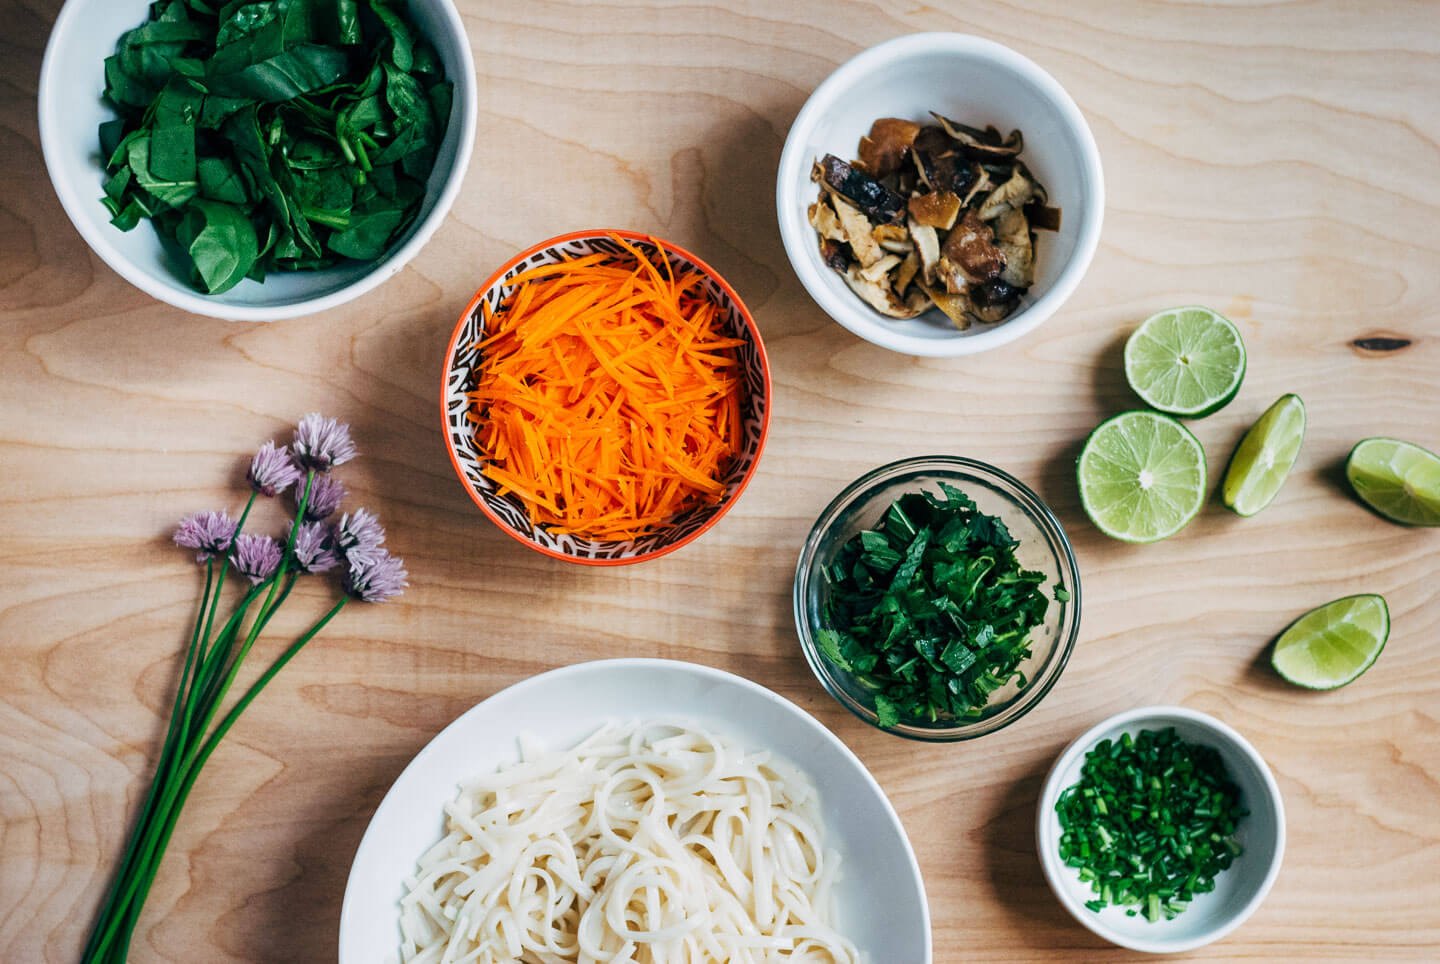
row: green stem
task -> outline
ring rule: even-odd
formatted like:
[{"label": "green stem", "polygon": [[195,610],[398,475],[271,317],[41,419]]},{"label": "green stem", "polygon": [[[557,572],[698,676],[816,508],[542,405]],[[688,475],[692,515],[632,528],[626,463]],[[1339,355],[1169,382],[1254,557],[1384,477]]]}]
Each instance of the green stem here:
[{"label": "green stem", "polygon": [[162,775],[184,748],[176,745],[181,708],[192,667],[198,672],[197,651],[202,630],[210,604],[210,597],[214,582],[214,561],[206,559],[206,577],[182,676],[175,694],[166,737],[145,802],[128,842],[117,873],[110,887],[87,946],[86,954],[97,940],[99,931],[98,922],[107,918],[131,870],[131,865],[144,830],[150,823],[162,782]]},{"label": "green stem", "polygon": [[[204,744],[195,748],[187,757],[179,776],[178,793],[174,794],[165,811],[158,835],[155,839],[157,858],[142,865],[140,878],[131,881],[125,899],[124,930],[120,935],[121,946],[126,947],[157,872],[162,858],[188,796],[205,764],[228,732],[250,704],[287,663],[344,607],[350,597],[342,596],[333,607],[275,661],[247,691],[224,718]],[[111,938],[112,930],[101,947],[102,953]]]}]

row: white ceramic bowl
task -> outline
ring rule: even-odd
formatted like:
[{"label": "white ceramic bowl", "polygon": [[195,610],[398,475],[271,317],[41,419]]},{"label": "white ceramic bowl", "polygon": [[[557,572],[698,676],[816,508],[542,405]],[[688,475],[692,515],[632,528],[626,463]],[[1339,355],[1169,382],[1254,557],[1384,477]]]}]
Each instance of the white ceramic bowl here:
[{"label": "white ceramic bowl", "polygon": [[[1280,872],[1286,837],[1283,803],[1273,775],[1256,750],[1240,733],[1212,716],[1182,707],[1154,706],[1124,712],[1106,719],[1079,737],[1062,752],[1046,778],[1037,812],[1037,848],[1047,881],[1067,911],[1088,929],[1112,943],[1153,954],[1189,951],[1224,937],[1240,925],[1259,907]],[[1060,824],[1054,807],[1061,792],[1078,781],[1085,754],[1103,739],[1115,739],[1122,733],[1173,727],[1182,739],[1215,747],[1242,796],[1242,804],[1249,812],[1235,833],[1244,852],[1218,877],[1213,892],[1197,895],[1186,909],[1175,918],[1151,923],[1142,916],[1128,917],[1122,908],[1111,906],[1094,913],[1084,905],[1095,896],[1075,870],[1064,865],[1059,856]]]},{"label": "white ceramic bowl", "polygon": [[273,273],[262,283],[246,279],[221,295],[207,296],[190,286],[184,266],[165,250],[152,226],[144,221],[127,233],[112,226],[101,200],[104,175],[97,131],[99,124],[117,115],[104,101],[104,59],[112,53],[121,34],[146,22],[147,0],[67,0],[53,27],[44,56],[38,94],[41,145],[51,181],[68,216],[89,246],[122,277],[157,299],[190,312],[229,320],[268,321],[318,312],[352,300],[379,285],[409,262],[436,231],[457,196],[473,147],[478,99],[474,63],[462,22],[451,0],[409,0],[411,15],[437,51],[454,86],[451,114],[420,212],[406,234],[379,262],[349,263],[318,271]]},{"label": "white ceramic bowl", "polygon": [[[778,219],[784,246],[795,271],[812,298],[835,320],[860,337],[892,350],[919,356],[956,356],[980,352],[1008,343],[1035,329],[1055,312],[1077,287],[1093,256],[1100,235],[1105,195],[1099,154],[1084,116],[1060,84],[1033,61],[998,43],[961,33],[928,33],[903,36],[866,50],[841,66],[815,90],[792,124],[779,164],[776,193]],[[1049,192],[1050,204],[1063,210],[1060,232],[1037,232],[1036,281],[1015,313],[997,325],[974,324],[962,333],[935,308],[912,320],[889,319],[863,303],[821,259],[817,238],[805,214],[818,189],[809,179],[813,162],[828,152],[849,161],[874,120],[885,116],[929,121],[929,110],[977,127],[992,124],[1004,132],[1019,128],[1024,134],[1023,160]]]},{"label": "white ceramic bowl", "polygon": [[838,738],[799,707],[762,686],[723,671],[684,662],[654,659],[615,659],[577,664],[538,675],[499,692],[462,715],[431,741],[405,769],[380,804],[358,848],[347,884],[340,921],[339,964],[395,964],[399,949],[399,905],[405,876],[413,874],[418,858],[443,836],[443,805],[454,797],[462,780],[492,771],[517,757],[516,738],[524,733],[552,747],[570,746],[608,722],[663,718],[693,721],[750,747],[769,749],[806,773],[820,795],[826,843],[840,853],[840,879],[836,887],[836,925],[873,961],[926,964],[932,961],[929,914],[920,870],[899,818],[866,768]]}]

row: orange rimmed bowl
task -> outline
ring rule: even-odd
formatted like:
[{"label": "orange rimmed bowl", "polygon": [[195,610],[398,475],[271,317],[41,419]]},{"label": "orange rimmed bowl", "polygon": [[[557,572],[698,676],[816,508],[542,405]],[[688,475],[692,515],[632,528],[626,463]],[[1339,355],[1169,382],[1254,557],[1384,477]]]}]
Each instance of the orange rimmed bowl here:
[{"label": "orange rimmed bowl", "polygon": [[[538,243],[513,256],[483,283],[462,313],[448,344],[441,390],[441,408],[452,465],[471,499],[492,522],[521,543],[554,558],[587,565],[624,565],[657,558],[691,542],[714,525],[734,504],[753,476],[767,437],[770,419],[771,374],[763,343],[754,319],[734,289],[711,266],[684,249],[655,237],[630,231],[589,230],[570,233]],[[512,495],[500,495],[494,482],[482,473],[486,459],[477,446],[468,393],[473,389],[482,352],[475,347],[485,335],[484,304],[493,314],[512,290],[511,280],[525,270],[601,252],[623,259],[626,252],[612,239],[618,236],[653,257],[659,249],[673,266],[694,268],[704,275],[703,290],[721,309],[726,334],[744,342],[735,350],[745,377],[741,403],[744,446],[725,472],[725,492],[717,502],[692,506],[662,530],[629,540],[592,540],[569,534],[554,534],[542,526],[532,526],[522,501]]]}]

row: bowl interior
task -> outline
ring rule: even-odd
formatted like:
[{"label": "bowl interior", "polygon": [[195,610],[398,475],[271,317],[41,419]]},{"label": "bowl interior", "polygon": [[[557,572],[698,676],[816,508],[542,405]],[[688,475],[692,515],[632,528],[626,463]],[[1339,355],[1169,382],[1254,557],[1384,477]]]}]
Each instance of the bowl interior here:
[{"label": "bowl interior", "polygon": [[112,226],[101,200],[104,172],[97,131],[100,124],[117,116],[104,99],[104,62],[123,33],[146,22],[147,0],[69,0],[55,25],[46,54],[39,95],[42,142],[51,179],[68,215],[89,245],[116,271],[152,296],[190,311],[224,318],[267,320],[333,306],[368,290],[404,266],[433,232],[458,191],[473,138],[475,102],[473,65],[468,46],[450,0],[408,0],[411,16],[436,49],[455,88],[450,117],[417,219],[380,262],[348,262],[320,271],[276,272],[262,283],[247,279],[221,295],[203,295],[190,285],[182,252],[163,242],[147,221],[126,232]]},{"label": "bowl interior", "polygon": [[[459,323],[450,345],[443,401],[447,431],[455,467],[472,498],[496,522],[520,540],[548,554],[577,561],[615,564],[640,561],[689,542],[720,518],[745,487],[762,451],[769,419],[769,374],[763,346],[753,320],[737,296],[712,268],[682,250],[657,239],[630,232],[581,232],[544,242],[514,257],[476,297]],[[652,256],[660,250],[676,270],[698,268],[704,276],[702,286],[708,297],[723,308],[723,325],[728,335],[744,342],[735,350],[745,378],[740,405],[743,429],[743,450],[733,458],[724,476],[725,491],[717,502],[696,505],[684,513],[669,527],[632,540],[593,540],[569,534],[558,535],[531,524],[522,502],[514,495],[500,495],[494,482],[483,474],[484,457],[477,446],[468,393],[474,386],[474,374],[483,356],[475,345],[485,337],[484,306],[494,313],[513,290],[510,280],[527,269],[600,252],[624,261],[630,256],[611,235],[618,235]]]},{"label": "bowl interior", "polygon": [[[1039,804],[1037,842],[1047,876],[1065,908],[1089,929],[1115,943],[1143,951],[1174,952],[1195,948],[1222,936],[1241,924],[1260,903],[1278,871],[1284,848],[1284,818],[1278,790],[1266,765],[1238,733],[1214,719],[1191,710],[1159,707],[1119,715],[1089,731],[1062,753],[1047,779]],[[1245,851],[1216,879],[1215,891],[1197,895],[1183,913],[1168,921],[1149,922],[1143,916],[1127,917],[1123,908],[1111,906],[1094,913],[1083,905],[1095,896],[1074,869],[1064,866],[1057,856],[1061,830],[1054,806],[1061,792],[1078,781],[1085,754],[1103,739],[1115,739],[1125,732],[1161,729],[1172,726],[1184,740],[1215,747],[1242,796],[1242,805],[1251,812],[1238,826],[1236,838]]]},{"label": "bowl interior", "polygon": [[[1046,620],[1030,634],[1031,655],[1018,665],[1028,684],[1022,688],[1016,679],[995,692],[980,716],[970,721],[906,721],[886,731],[929,741],[973,738],[1001,728],[1027,712],[1057,680],[1078,634],[1080,607],[1079,575],[1071,549],[1058,521],[1029,490],[1007,474],[972,460],[932,457],[894,463],[856,481],[821,514],[804,548],[798,568],[795,595],[797,626],[808,661],[826,689],[859,718],[878,726],[872,693],[853,676],[840,670],[820,656],[813,637],[824,625],[823,616],[832,587],[824,572],[841,547],[861,531],[876,527],[890,504],[902,495],[923,490],[940,495],[939,482],[952,484],[974,500],[980,512],[1000,517],[1019,544],[1015,554],[1022,567],[1045,574],[1042,590],[1048,601]],[[1052,598],[1057,586],[1072,595],[1067,603]]]},{"label": "bowl interior", "polygon": [[[907,36],[867,51],[840,68],[816,90],[792,127],[781,162],[777,197],[782,234],[792,263],[809,292],[836,320],[864,338],[876,334],[922,343],[918,346],[886,345],[916,352],[942,353],[946,341],[1008,342],[1044,319],[1039,316],[1027,327],[1025,315],[1056,293],[1047,315],[1079,280],[1098,236],[1104,198],[1093,137],[1074,104],[1054,80],[1025,58],[997,44],[958,34]],[[974,324],[962,333],[938,309],[909,320],[887,318],[865,305],[821,259],[817,239],[805,213],[819,190],[810,180],[811,163],[828,152],[847,160],[855,158],[859,141],[878,117],[895,117],[931,123],[930,110],[971,126],[994,125],[1004,133],[1017,128],[1025,135],[1022,159],[1049,192],[1050,204],[1063,210],[1059,232],[1036,231],[1036,282],[1013,315],[997,325]]]},{"label": "bowl interior", "polygon": [[524,734],[554,748],[572,745],[605,723],[670,719],[707,727],[750,748],[771,750],[805,772],[819,793],[827,846],[835,848],[841,859],[835,894],[836,923],[870,960],[926,964],[931,960],[929,916],[920,871],[902,825],[880,787],[840,740],[791,702],[748,680],[717,670],[681,662],[650,659],[625,659],[583,663],[533,677],[483,701],[436,736],[403,771],[378,808],[355,855],[346,888],[340,925],[339,960],[343,964],[371,964],[399,959],[399,905],[405,876],[413,874],[420,855],[443,835],[443,805],[455,797],[460,782],[489,772],[517,756],[516,738]]}]

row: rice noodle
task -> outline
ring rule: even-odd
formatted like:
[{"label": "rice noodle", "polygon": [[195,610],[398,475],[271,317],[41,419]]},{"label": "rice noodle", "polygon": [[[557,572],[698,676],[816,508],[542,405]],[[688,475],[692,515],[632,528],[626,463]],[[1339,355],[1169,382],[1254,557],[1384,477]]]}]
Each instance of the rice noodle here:
[{"label": "rice noodle", "polygon": [[856,948],[828,924],[831,887],[838,859],[824,850],[815,791],[801,774],[765,753],[754,753],[679,723],[608,725],[570,750],[549,752],[523,745],[521,761],[463,785],[458,797],[446,805],[446,836],[421,857],[401,903],[402,958],[405,964],[602,964],[683,964],[785,962],[823,964],[858,964]]}]

